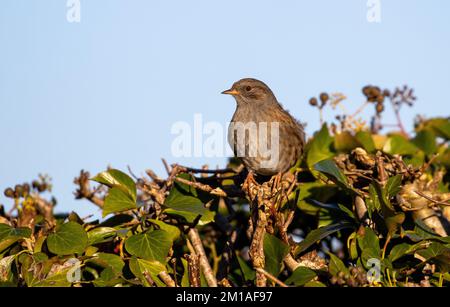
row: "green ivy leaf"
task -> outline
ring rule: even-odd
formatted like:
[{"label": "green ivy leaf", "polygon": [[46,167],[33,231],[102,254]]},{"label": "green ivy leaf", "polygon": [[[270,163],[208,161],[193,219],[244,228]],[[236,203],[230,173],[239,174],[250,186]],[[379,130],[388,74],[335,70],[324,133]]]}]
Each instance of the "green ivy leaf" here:
[{"label": "green ivy leaf", "polygon": [[405,214],[402,212],[396,212],[394,207],[391,203],[389,194],[397,193],[399,187],[397,186],[398,178],[393,177],[393,179],[390,179],[390,183],[383,187],[380,183],[376,181],[372,184],[378,199],[384,219],[385,224],[388,231],[388,235],[391,236],[398,230],[405,220]]},{"label": "green ivy leaf", "polygon": [[167,207],[164,211],[165,213],[180,216],[184,218],[188,223],[192,223],[198,216],[202,216],[199,221],[199,225],[204,225],[209,223],[214,220],[215,213],[205,208],[202,201],[196,197],[184,194],[179,190],[177,188],[173,188],[163,204]]},{"label": "green ivy leaf", "polygon": [[245,281],[251,281],[255,280],[256,276],[256,273],[244,259],[238,255],[237,257],[238,261],[239,264],[243,274],[244,274],[243,279],[244,277]]},{"label": "green ivy leaf", "polygon": [[333,196],[339,192],[339,188],[335,185],[324,185],[323,183],[316,181],[312,182],[300,183],[297,191],[299,191],[297,203],[297,207],[304,212],[308,214],[315,215],[319,210],[315,203],[311,202],[314,200],[324,203],[328,202]]},{"label": "green ivy leaf", "polygon": [[133,220],[133,216],[126,214],[116,214],[103,221],[103,222],[98,225],[98,227],[118,227],[122,225],[130,222]]},{"label": "green ivy leaf", "polygon": [[376,149],[375,144],[373,140],[372,135],[369,131],[358,131],[355,136],[356,138],[366,151],[370,153],[374,152]]},{"label": "green ivy leaf", "polygon": [[136,185],[132,178],[126,174],[119,170],[111,169],[104,172],[100,173],[91,180],[107,185],[110,188],[119,188],[125,193],[130,196],[130,197],[135,203],[137,195],[136,189]]},{"label": "green ivy leaf", "polygon": [[4,224],[0,224],[0,252],[1,252],[16,242],[20,240],[25,238],[29,238],[31,235],[31,229],[23,227],[17,228],[10,227],[9,225]]},{"label": "green ivy leaf", "polygon": [[416,225],[413,232],[409,231],[407,231],[408,237],[415,242],[417,242],[423,240],[428,240],[440,242],[448,244],[450,244],[450,236],[444,237],[442,237],[437,234],[420,219],[415,219],[414,223]]},{"label": "green ivy leaf", "polygon": [[349,152],[354,149],[361,146],[360,142],[349,132],[348,131],[344,131],[336,134],[334,140],[334,145],[335,149],[339,152]]},{"label": "green ivy leaf", "polygon": [[365,268],[369,259],[374,258],[379,259],[380,257],[381,251],[379,243],[379,239],[373,230],[368,227],[364,227],[364,235],[357,234],[358,245],[361,250],[361,260]]},{"label": "green ivy leaf", "polygon": [[436,153],[437,151],[436,137],[434,133],[430,130],[429,129],[425,129],[420,131],[419,131],[416,136],[413,140],[413,143],[419,148],[425,152],[425,154],[430,155]]},{"label": "green ivy leaf", "polygon": [[183,273],[181,282],[181,286],[184,287],[188,287],[190,286],[189,275],[189,268],[187,260],[183,258],[181,258],[181,260],[183,267]]},{"label": "green ivy leaf", "polygon": [[450,140],[450,122],[449,118],[433,118],[423,123],[421,128],[425,128],[430,129],[438,136],[443,138],[447,140],[447,141]]},{"label": "green ivy leaf", "polygon": [[160,229],[166,231],[169,235],[171,237],[172,241],[176,240],[180,235],[181,234],[179,229],[175,226],[167,224],[162,221],[154,219],[149,219],[150,222],[158,226],[159,228]]},{"label": "green ivy leaf", "polygon": [[125,248],[131,255],[148,260],[153,260],[165,263],[168,253],[172,245],[172,238],[170,234],[163,230],[156,230],[152,231],[148,231],[144,233],[137,234],[130,237],[125,241]]},{"label": "green ivy leaf", "polygon": [[394,176],[389,178],[387,182],[385,187],[386,193],[388,197],[393,197],[397,195],[400,191],[401,189],[402,179],[402,175],[399,174],[399,175]]},{"label": "green ivy leaf", "polygon": [[437,242],[433,242],[425,249],[420,250],[416,252],[419,255],[426,259],[425,262],[430,262],[436,264],[441,272],[448,272],[450,269],[450,246],[448,245],[446,246],[442,244]]},{"label": "green ivy leaf", "polygon": [[389,137],[385,144],[383,148],[383,151],[387,153],[392,155],[396,154],[401,155],[413,155],[417,152],[418,148],[412,143],[404,137],[399,135],[391,135],[393,136]]},{"label": "green ivy leaf", "polygon": [[[175,181],[174,184],[176,189],[182,192],[183,193],[189,194],[195,197],[199,196],[198,195],[196,188],[195,188],[192,186],[181,182]],[[182,173],[178,175],[177,174],[177,178],[181,178],[189,181],[193,181],[193,176],[190,174],[186,173]]]},{"label": "green ivy leaf", "polygon": [[353,260],[357,259],[358,257],[357,241],[356,237],[357,233],[355,232],[353,232],[348,238],[347,240],[348,244],[348,250],[350,258]]},{"label": "green ivy leaf", "polygon": [[333,139],[330,135],[326,124],[324,124],[321,129],[314,137],[308,146],[309,148],[307,152],[307,165],[311,168],[318,162],[323,160],[328,159],[334,155],[331,150],[331,146],[333,143]]},{"label": "green ivy leaf", "polygon": [[14,276],[11,270],[11,266],[18,255],[16,254],[2,258],[0,258],[0,283],[8,282],[12,282]]},{"label": "green ivy leaf", "polygon": [[158,287],[165,287],[166,285],[160,280],[158,276],[161,272],[166,270],[165,266],[161,263],[157,261],[153,260],[149,260],[139,259],[133,256],[130,262],[130,270],[136,277],[140,279],[142,283],[146,286],[150,286],[149,283],[145,277],[145,274],[149,274],[152,279]]},{"label": "green ivy leaf", "polygon": [[321,287],[327,287],[324,283],[317,281],[311,281],[307,283],[304,286],[308,288]]},{"label": "green ivy leaf", "polygon": [[341,222],[330,225],[316,229],[310,232],[303,241],[300,242],[297,246],[294,253],[296,256],[310,247],[310,246],[337,231],[348,228],[354,228],[356,224],[346,221]]},{"label": "green ivy leaf", "polygon": [[281,272],[282,266],[283,261],[289,251],[289,246],[275,236],[269,234],[265,234],[263,245],[264,243],[265,265],[265,270],[276,277]]},{"label": "green ivy leaf", "polygon": [[350,273],[348,269],[340,258],[331,253],[329,253],[330,258],[329,267],[329,271],[331,275],[336,276],[341,272],[344,272],[344,274],[349,275]]},{"label": "green ivy leaf", "polygon": [[343,173],[337,166],[335,162],[331,159],[327,160],[324,160],[314,165],[314,169],[324,174],[330,179],[334,181],[338,186],[348,193],[353,195],[358,192],[356,192],[353,188],[348,182],[347,178]]},{"label": "green ivy leaf", "polygon": [[410,244],[406,243],[400,243],[402,244],[395,245],[390,252],[388,259],[392,262],[402,257],[410,250],[411,246]]},{"label": "green ivy leaf", "polygon": [[370,249],[372,249],[376,252],[374,253],[379,255],[380,253],[379,239],[373,230],[369,227],[365,227],[364,230],[364,236],[358,235],[357,234],[357,238],[358,244],[361,250]]},{"label": "green ivy leaf", "polygon": [[302,286],[309,282],[318,275],[312,270],[306,267],[298,267],[285,282],[285,283],[289,285],[292,284],[296,286]]},{"label": "green ivy leaf", "polygon": [[61,270],[51,274],[44,279],[36,282],[30,285],[30,286],[35,287],[70,287],[72,283],[68,280],[67,275],[71,273],[69,271],[73,268],[71,267],[63,267],[65,268]]},{"label": "green ivy leaf", "polygon": [[87,260],[86,263],[93,263],[105,269],[110,267],[114,276],[111,278],[114,278],[122,274],[122,271],[125,265],[125,264],[121,257],[117,255],[109,253],[105,253],[101,252],[100,253],[96,253],[93,257]]},{"label": "green ivy leaf", "polygon": [[319,201],[313,199],[309,199],[308,201],[313,204],[321,208],[334,212],[340,217],[344,219],[354,220],[355,218],[354,213],[349,209],[345,206],[341,204],[335,204],[323,203]]},{"label": "green ivy leaf", "polygon": [[96,227],[88,232],[88,244],[91,245],[108,242],[112,241],[113,239],[117,234],[117,230],[113,228],[109,227]]},{"label": "green ivy leaf", "polygon": [[60,225],[56,228],[56,232],[49,235],[47,239],[47,245],[50,251],[55,254],[60,255],[68,255],[76,253],[78,254],[82,254],[87,245],[88,241],[88,237],[83,227],[79,224],[75,222],[69,222],[64,224]]},{"label": "green ivy leaf", "polygon": [[137,208],[136,203],[128,194],[118,187],[114,187],[110,189],[108,194],[105,199],[103,209],[103,217],[111,213],[121,212]]},{"label": "green ivy leaf", "polygon": [[373,183],[369,185],[369,198],[366,198],[366,203],[368,210],[368,214],[369,218],[372,218],[373,213],[377,211],[381,211],[381,207],[380,200],[378,196],[377,190],[374,184]]},{"label": "green ivy leaf", "polygon": [[418,254],[423,257],[427,260],[437,257],[445,253],[450,254],[450,249],[446,247],[446,246],[442,244],[437,242],[432,242],[429,247],[425,249],[417,251],[417,255]]}]

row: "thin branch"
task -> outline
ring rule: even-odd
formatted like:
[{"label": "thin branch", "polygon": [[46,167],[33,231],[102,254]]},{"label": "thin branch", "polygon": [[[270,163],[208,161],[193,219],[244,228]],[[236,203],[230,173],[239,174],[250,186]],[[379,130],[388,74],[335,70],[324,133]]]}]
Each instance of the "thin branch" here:
[{"label": "thin branch", "polygon": [[419,191],[414,191],[415,193],[424,198],[435,204],[440,205],[450,206],[450,199],[445,200],[441,201],[435,200],[432,198]]},{"label": "thin branch", "polygon": [[176,177],[175,180],[176,181],[190,186],[209,193],[213,195],[216,195],[222,197],[227,197],[227,195],[222,189],[218,188],[213,189],[213,188],[208,185],[200,183],[201,182],[193,182],[186,179],[180,177]]},{"label": "thin branch", "polygon": [[405,129],[400,116],[400,112],[399,107],[397,107],[392,99],[390,99],[392,106],[394,110],[394,114],[395,114],[398,126],[402,133],[403,134],[406,136],[410,136],[409,135],[406,131],[406,129]]},{"label": "thin branch", "polygon": [[288,287],[287,285],[278,279],[274,276],[263,269],[262,268],[258,268],[255,270],[260,273],[265,275],[268,278],[274,282],[282,287]]},{"label": "thin branch", "polygon": [[174,281],[170,275],[165,271],[163,271],[157,276],[169,287],[176,287],[176,285]]},{"label": "thin branch", "polygon": [[136,180],[140,179],[135,175],[131,169],[130,165],[127,165],[127,168],[131,176]]},{"label": "thin branch", "polygon": [[213,287],[217,287],[217,282],[216,278],[213,274],[213,272],[209,263],[200,237],[198,232],[196,228],[191,228],[188,233],[188,236],[196,253],[199,257],[200,266],[203,272],[208,285],[208,286]]},{"label": "thin branch", "polygon": [[368,104],[369,106],[370,102],[368,101],[365,102],[349,117],[353,118],[355,117],[365,109]]},{"label": "thin branch", "polygon": [[288,253],[288,255],[284,258],[284,262],[286,266],[289,270],[289,271],[294,272],[300,265],[300,263],[296,261],[290,253]]},{"label": "thin branch", "polygon": [[250,246],[249,255],[252,261],[253,266],[257,271],[256,278],[256,286],[261,287],[266,287],[266,276],[257,270],[263,268],[264,268],[265,264],[264,245],[263,247],[264,238],[266,231],[267,219],[263,207],[255,209],[258,211],[255,213],[256,217],[256,226],[252,236],[252,238]]},{"label": "thin branch", "polygon": [[166,181],[165,180],[156,175],[156,174],[153,170],[149,169],[148,169],[145,171],[148,176],[156,183],[158,184],[162,184]]},{"label": "thin branch", "polygon": [[102,187],[100,186],[93,190],[91,188],[89,180],[90,180],[90,176],[89,172],[84,172],[86,171],[82,170],[81,169],[79,177],[74,178],[74,183],[79,186],[78,187],[78,188],[74,193],[76,199],[86,199],[100,208],[103,208],[104,204],[104,200],[100,198],[96,195],[101,189]]},{"label": "thin branch", "polygon": [[171,172],[169,165],[165,159],[163,158],[161,159],[166,171],[169,176]]},{"label": "thin branch", "polygon": [[232,286],[229,280],[225,278],[223,278],[223,279],[219,281],[219,285],[222,287],[232,287]]},{"label": "thin branch", "polygon": [[439,153],[437,153],[433,155],[427,163],[422,166],[419,170],[420,175],[421,174],[425,173],[426,170],[434,163],[436,159],[439,155]]},{"label": "thin branch", "polygon": [[145,271],[144,273],[143,271],[143,275],[146,280],[148,283],[150,287],[151,287],[155,286],[155,282],[154,281],[150,275],[149,272]]},{"label": "thin branch", "polygon": [[210,170],[212,169],[200,169],[182,166],[180,164],[179,168],[186,172],[192,173],[211,174],[218,174],[231,173],[235,173],[236,171],[230,168],[222,169]]},{"label": "thin branch", "polygon": [[189,255],[185,255],[185,259],[187,260],[188,264],[188,270],[189,282],[191,287],[199,287],[201,286],[200,277],[200,273],[199,260],[198,256],[194,253],[190,252],[192,253]]}]

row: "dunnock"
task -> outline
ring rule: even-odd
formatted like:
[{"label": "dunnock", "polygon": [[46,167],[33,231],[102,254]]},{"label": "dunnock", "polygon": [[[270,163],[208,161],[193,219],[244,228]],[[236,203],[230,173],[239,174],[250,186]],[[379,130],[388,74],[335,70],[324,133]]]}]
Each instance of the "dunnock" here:
[{"label": "dunnock", "polygon": [[269,87],[261,81],[249,78],[238,80],[230,89],[221,93],[234,96],[237,106],[228,130],[228,140],[236,156],[240,158],[249,171],[266,176],[284,173],[290,169],[302,155],[305,142],[305,138],[303,126],[288,113],[280,104]]}]

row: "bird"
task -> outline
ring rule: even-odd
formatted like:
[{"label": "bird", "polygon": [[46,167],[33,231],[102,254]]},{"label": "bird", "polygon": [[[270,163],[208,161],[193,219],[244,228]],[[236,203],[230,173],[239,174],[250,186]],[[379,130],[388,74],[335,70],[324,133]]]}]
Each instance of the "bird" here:
[{"label": "bird", "polygon": [[243,78],[233,84],[231,88],[221,93],[231,95],[236,99],[236,108],[228,129],[228,141],[236,157],[240,158],[249,172],[250,180],[254,180],[253,174],[265,176],[281,175],[289,171],[303,154],[305,143],[304,126],[292,116],[278,101],[271,89],[262,81],[251,78]]}]

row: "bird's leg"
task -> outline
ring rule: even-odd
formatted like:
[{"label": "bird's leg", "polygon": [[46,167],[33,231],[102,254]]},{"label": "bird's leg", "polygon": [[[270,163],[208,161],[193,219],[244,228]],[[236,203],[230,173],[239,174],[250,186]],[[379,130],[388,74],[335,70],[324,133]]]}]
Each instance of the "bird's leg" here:
[{"label": "bird's leg", "polygon": [[273,197],[276,197],[279,191],[280,183],[282,178],[282,174],[280,171],[279,173],[273,176],[272,177],[270,181],[271,191]]},{"label": "bird's leg", "polygon": [[282,177],[282,173],[280,171],[278,174],[273,177],[275,177],[274,180],[274,187],[276,188],[280,186],[281,181]]},{"label": "bird's leg", "polygon": [[257,186],[258,186],[258,184],[254,177],[254,175],[253,171],[250,170],[242,186],[243,190],[247,191],[248,196],[252,199],[252,187]]}]

